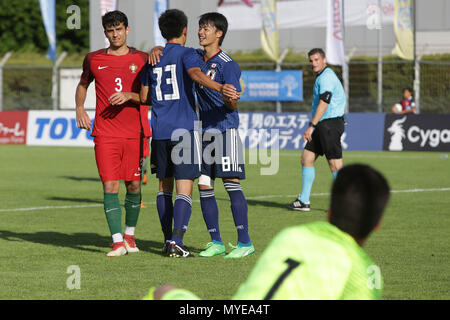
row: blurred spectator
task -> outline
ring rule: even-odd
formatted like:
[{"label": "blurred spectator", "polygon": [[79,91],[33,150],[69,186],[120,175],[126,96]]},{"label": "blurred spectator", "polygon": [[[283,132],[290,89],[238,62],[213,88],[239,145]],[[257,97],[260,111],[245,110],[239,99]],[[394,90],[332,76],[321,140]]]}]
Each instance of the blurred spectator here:
[{"label": "blurred spectator", "polygon": [[398,103],[392,106],[392,112],[398,114],[408,114],[417,113],[416,108],[416,104],[414,98],[412,94],[412,89],[410,88],[404,88],[403,91],[403,99]]}]

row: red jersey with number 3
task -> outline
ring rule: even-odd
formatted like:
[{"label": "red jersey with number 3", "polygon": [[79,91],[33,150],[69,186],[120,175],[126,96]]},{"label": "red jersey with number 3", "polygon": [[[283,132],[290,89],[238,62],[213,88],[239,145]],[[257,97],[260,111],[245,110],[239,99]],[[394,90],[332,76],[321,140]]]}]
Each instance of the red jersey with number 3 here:
[{"label": "red jersey with number 3", "polygon": [[88,84],[95,79],[96,101],[96,111],[92,136],[120,137],[125,138],[139,138],[142,132],[149,131],[145,124],[148,126],[148,120],[141,117],[145,114],[140,111],[139,105],[130,102],[120,105],[111,105],[108,99],[113,94],[117,92],[134,92],[139,94],[140,88],[140,83],[138,75],[146,63],[148,58],[146,53],[131,48],[127,54],[119,56],[107,53],[107,49],[98,50],[87,54],[83,63],[83,71],[80,81],[81,83]]}]

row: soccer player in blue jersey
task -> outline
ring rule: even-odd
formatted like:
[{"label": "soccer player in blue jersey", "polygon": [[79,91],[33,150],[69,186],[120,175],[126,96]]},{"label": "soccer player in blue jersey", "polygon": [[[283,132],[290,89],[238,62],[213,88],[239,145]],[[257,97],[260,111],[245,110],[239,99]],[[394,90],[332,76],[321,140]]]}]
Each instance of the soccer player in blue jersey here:
[{"label": "soccer player in blue jersey", "polygon": [[[210,257],[226,254],[226,249],[221,238],[219,226],[219,213],[214,191],[214,178],[222,178],[225,188],[229,195],[231,203],[231,209],[238,236],[237,246],[230,245],[234,249],[224,257],[227,258],[239,258],[251,255],[255,250],[249,236],[247,203],[239,181],[245,178],[243,147],[238,132],[239,118],[236,98],[224,96],[197,83],[194,88],[197,94],[200,119],[202,124],[203,138],[203,160],[201,174],[198,182],[203,216],[212,241],[208,243],[204,251],[200,252],[200,257]],[[200,44],[204,49],[198,49],[197,52],[203,61],[201,71],[217,83],[224,84],[231,84],[240,92],[240,67],[231,57],[220,48],[228,28],[228,21],[222,14],[215,12],[200,15],[198,33]],[[159,57],[164,55],[160,47],[155,47],[150,54],[149,58],[153,65],[159,61]]]},{"label": "soccer player in blue jersey", "polygon": [[[227,258],[239,258],[251,255],[255,250],[249,236],[247,203],[239,181],[245,178],[243,147],[238,133],[239,119],[237,107],[237,100],[224,97],[218,93],[201,85],[195,84],[198,101],[200,119],[202,123],[203,135],[203,154],[202,173],[198,183],[200,195],[200,201],[204,219],[212,241],[208,243],[204,251],[200,252],[199,256],[208,257],[226,254],[226,248],[222,241],[219,226],[219,212],[214,193],[214,178],[221,178],[230,198],[232,214],[237,231],[237,246],[230,245],[234,249],[224,257]],[[220,48],[228,28],[227,19],[221,13],[211,12],[200,16],[198,33],[200,44],[205,49],[196,51],[201,55],[204,62],[201,68],[205,74],[215,81],[222,84],[227,83],[232,84],[237,91],[241,91],[240,82],[241,71],[239,65],[226,53]]]},{"label": "soccer player in blue jersey", "polygon": [[313,90],[312,115],[312,120],[309,125],[304,134],[304,138],[307,142],[302,154],[302,190],[297,199],[287,205],[290,210],[310,211],[310,195],[315,176],[314,162],[320,156],[325,154],[334,179],[343,165],[341,139],[344,129],[344,118],[346,99],[344,90],[340,81],[332,69],[328,68],[325,53],[321,48],[314,48],[308,54],[310,64],[314,72],[317,74]]},{"label": "soccer player in blue jersey", "polygon": [[[156,174],[159,181],[159,190],[157,198],[157,206],[162,228],[166,242],[163,251],[172,257],[188,257],[193,255],[183,246],[183,237],[188,225],[191,213],[193,181],[200,176],[201,164],[201,147],[198,135],[194,130],[194,125],[198,118],[196,114],[192,80],[231,97],[236,97],[235,88],[231,86],[223,85],[213,81],[202,73],[197,52],[193,49],[184,47],[187,33],[187,17],[182,11],[175,9],[169,9],[162,14],[158,21],[162,36],[168,41],[163,51],[164,55],[159,63],[154,66],[147,65],[141,76],[141,90],[140,95],[142,104],[150,104],[149,94],[151,89],[152,118],[151,122],[153,135],[151,156],[152,172]],[[174,177],[177,192],[176,199],[172,206],[172,192],[174,185]],[[181,159],[174,159],[174,155],[179,155]],[[172,215],[173,217],[173,231],[172,228]]]}]

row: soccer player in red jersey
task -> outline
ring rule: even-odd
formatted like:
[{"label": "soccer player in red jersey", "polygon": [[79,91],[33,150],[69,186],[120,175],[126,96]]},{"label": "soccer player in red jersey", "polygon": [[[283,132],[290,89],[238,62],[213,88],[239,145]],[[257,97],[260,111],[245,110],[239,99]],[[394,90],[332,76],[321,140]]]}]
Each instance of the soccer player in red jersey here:
[{"label": "soccer player in red jersey", "polygon": [[[127,36],[130,31],[126,15],[119,11],[113,11],[105,14],[102,18],[102,23],[105,35],[110,42],[110,46],[87,54],[83,63],[83,72],[76,91],[76,120],[79,128],[90,130],[92,126],[91,120],[85,110],[84,105],[88,86],[95,78],[96,100],[96,113],[92,130],[95,146],[95,154],[99,175],[103,183],[104,195],[104,209],[113,241],[112,250],[106,256],[113,257],[124,255],[128,252],[138,252],[135,242],[134,234],[140,210],[141,200],[140,182],[141,176],[140,159],[143,155],[142,150],[143,139],[149,136],[150,129],[148,122],[147,113],[140,109],[140,100],[139,96],[140,84],[138,75],[148,59],[148,54],[127,46]],[[120,184],[120,180],[124,180],[127,191],[124,204],[126,213],[124,234],[122,237],[121,206],[118,195]]]}]

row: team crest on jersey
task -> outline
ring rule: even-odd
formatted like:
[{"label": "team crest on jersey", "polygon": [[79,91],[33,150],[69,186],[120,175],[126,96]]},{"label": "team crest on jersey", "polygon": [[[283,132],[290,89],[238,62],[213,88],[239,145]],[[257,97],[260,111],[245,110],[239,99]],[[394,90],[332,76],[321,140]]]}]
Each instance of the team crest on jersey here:
[{"label": "team crest on jersey", "polygon": [[208,70],[208,71],[206,75],[212,79],[213,81],[214,79],[217,71],[215,70],[217,69],[212,69]]},{"label": "team crest on jersey", "polygon": [[136,73],[136,72],[138,68],[139,67],[135,64],[133,63],[131,64],[130,64],[129,68],[133,74]]}]

